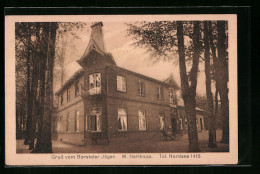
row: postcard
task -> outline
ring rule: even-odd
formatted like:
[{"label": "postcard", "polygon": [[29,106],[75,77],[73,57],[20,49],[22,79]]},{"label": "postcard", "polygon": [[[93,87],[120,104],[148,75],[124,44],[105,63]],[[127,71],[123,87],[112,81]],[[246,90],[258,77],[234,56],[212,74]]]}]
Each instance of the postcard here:
[{"label": "postcard", "polygon": [[6,166],[22,166],[67,165],[71,166],[132,165],[204,165],[238,164],[238,115],[237,72],[237,15],[231,14],[190,15],[43,15],[39,16],[27,15],[5,15],[5,122]]}]

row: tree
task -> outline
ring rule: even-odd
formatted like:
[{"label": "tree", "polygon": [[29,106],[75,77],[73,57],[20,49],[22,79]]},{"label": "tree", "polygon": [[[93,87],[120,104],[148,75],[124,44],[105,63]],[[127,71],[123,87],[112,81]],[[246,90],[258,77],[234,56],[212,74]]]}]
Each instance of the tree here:
[{"label": "tree", "polygon": [[[200,32],[200,26],[198,21],[191,22],[181,22],[183,21],[173,22],[163,21],[157,22],[142,22],[140,27],[136,24],[128,24],[129,27],[128,32],[129,35],[133,35],[133,39],[137,42],[134,43],[135,46],[143,46],[152,54],[153,58],[155,57],[157,61],[164,60],[174,60],[177,52],[180,72],[181,82],[182,96],[184,101],[185,109],[188,121],[189,150],[188,151],[192,152],[196,152],[200,151],[199,148],[197,131],[196,122],[196,103],[195,96],[196,98],[197,77],[198,67],[201,49]],[[189,35],[191,42],[190,46],[185,46],[184,41],[184,35]],[[192,66],[188,76],[187,72],[186,63],[186,59],[192,61]]]},{"label": "tree", "polygon": [[208,114],[207,112],[208,120],[209,138],[209,142],[208,146],[211,147],[216,147],[216,135],[215,118],[213,100],[213,98],[211,86],[211,78],[210,57],[209,38],[208,21],[204,21],[204,39],[203,37],[204,43],[204,49],[205,67],[205,77],[206,77],[205,81],[206,87],[207,105],[208,106],[207,108]]},{"label": "tree", "polygon": [[218,69],[219,69],[218,73],[219,77],[222,80],[219,80],[219,91],[221,102],[221,111],[223,123],[223,127],[222,140],[220,140],[224,143],[229,143],[229,108],[228,89],[227,85],[228,81],[228,62],[227,43],[227,37],[226,32],[227,22],[225,21],[217,21],[218,43],[217,41],[218,55]]},{"label": "tree", "polygon": [[[54,68],[56,49],[56,34],[59,30],[59,26],[63,26],[62,29],[67,28],[70,32],[73,27],[80,28],[84,27],[84,23],[58,23],[54,22],[36,23],[16,23],[15,34],[16,32],[16,80],[17,100],[18,104],[16,110],[20,110],[17,120],[17,129],[19,126],[19,121],[24,123],[24,112],[23,107],[26,105],[26,144],[29,144],[29,149],[36,153],[52,153],[51,130],[52,115],[54,110],[53,103],[53,84]],[[37,142],[35,148],[34,146],[35,134],[37,138]],[[27,103],[22,102],[25,97],[26,99]],[[26,88],[26,93],[22,91]]]}]

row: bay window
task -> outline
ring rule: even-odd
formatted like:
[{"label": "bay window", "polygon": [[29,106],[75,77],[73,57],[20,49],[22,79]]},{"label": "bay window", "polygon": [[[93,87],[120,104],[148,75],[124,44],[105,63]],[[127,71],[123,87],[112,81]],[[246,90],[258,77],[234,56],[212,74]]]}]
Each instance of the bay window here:
[{"label": "bay window", "polygon": [[89,76],[89,93],[90,95],[99,94],[101,93],[101,73],[95,73],[90,75]]}]

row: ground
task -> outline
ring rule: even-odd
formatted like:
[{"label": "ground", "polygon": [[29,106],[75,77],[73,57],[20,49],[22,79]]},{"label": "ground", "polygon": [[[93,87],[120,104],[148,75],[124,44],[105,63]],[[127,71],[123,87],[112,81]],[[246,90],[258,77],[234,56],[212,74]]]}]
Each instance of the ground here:
[{"label": "ground", "polygon": [[[83,146],[67,144],[57,141],[53,141],[53,152],[56,153],[143,153],[176,152],[187,152],[188,148],[188,136],[186,132],[180,139],[173,141],[165,141],[165,140],[154,142],[141,142],[127,143],[108,145],[93,145]],[[208,148],[208,131],[205,130],[199,133],[198,132],[199,144],[201,152],[225,152],[229,151],[229,145],[220,143],[222,131],[217,129],[217,141],[218,143],[216,148]],[[21,140],[17,140],[17,153],[29,153],[28,146],[23,144],[24,140],[20,139]]]}]

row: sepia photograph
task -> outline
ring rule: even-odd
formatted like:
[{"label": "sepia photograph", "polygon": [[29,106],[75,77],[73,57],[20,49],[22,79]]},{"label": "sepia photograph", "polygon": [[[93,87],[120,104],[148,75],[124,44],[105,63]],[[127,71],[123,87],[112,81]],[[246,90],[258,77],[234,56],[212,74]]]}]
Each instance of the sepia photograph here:
[{"label": "sepia photograph", "polygon": [[6,55],[6,116],[6,149],[6,153],[11,165],[136,165],[233,164],[237,162],[238,131],[237,124],[237,90],[236,15],[139,15],[131,16],[125,15],[117,16],[77,15],[69,16],[6,16],[6,45],[10,51]]}]

